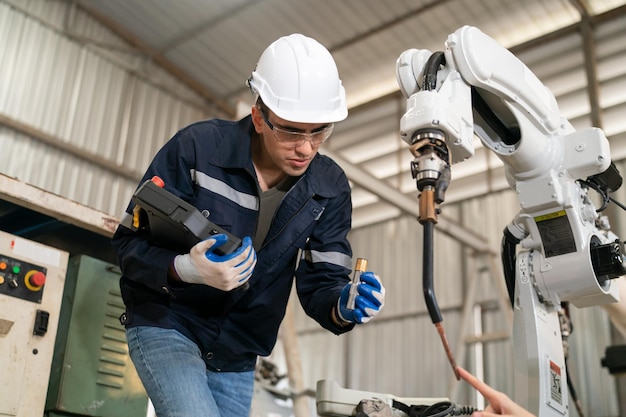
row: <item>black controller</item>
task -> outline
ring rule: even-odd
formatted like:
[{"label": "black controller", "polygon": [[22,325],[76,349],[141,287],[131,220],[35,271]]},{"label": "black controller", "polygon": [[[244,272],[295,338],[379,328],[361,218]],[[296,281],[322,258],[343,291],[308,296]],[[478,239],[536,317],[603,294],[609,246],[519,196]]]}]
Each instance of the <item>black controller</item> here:
[{"label": "black controller", "polygon": [[234,252],[241,244],[241,239],[233,235],[211,222],[201,214],[198,209],[157,185],[151,179],[141,185],[132,197],[132,201],[146,213],[152,238],[160,245],[175,248],[189,248],[212,235],[223,234],[228,237],[228,241],[214,251],[217,255],[224,255]]}]

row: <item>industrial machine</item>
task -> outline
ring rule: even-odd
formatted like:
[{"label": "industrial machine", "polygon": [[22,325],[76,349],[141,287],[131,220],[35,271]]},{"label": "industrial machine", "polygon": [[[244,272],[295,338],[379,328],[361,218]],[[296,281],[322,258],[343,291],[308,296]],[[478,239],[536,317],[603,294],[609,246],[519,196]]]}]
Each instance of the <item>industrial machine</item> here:
[{"label": "industrial machine", "polygon": [[[319,416],[336,417],[358,416],[356,417],[397,417],[408,417],[410,408],[419,407],[420,416],[427,417],[434,415],[427,412],[429,408],[439,417],[445,417],[449,415],[471,415],[473,409],[466,407],[457,407],[445,398],[405,398],[386,393],[373,392],[342,388],[334,380],[319,380],[316,387],[316,406]],[[376,412],[361,413],[360,406],[367,401],[377,401]],[[468,411],[462,413],[454,414],[454,411]],[[444,412],[448,409],[452,414]]]},{"label": "industrial machine", "polygon": [[116,259],[109,240],[119,222],[116,218],[8,176],[0,175],[0,417],[22,417],[85,416],[146,417],[148,399],[128,356],[124,328],[119,322],[119,316],[124,309],[119,289],[120,269],[115,265]]},{"label": "industrial machine", "polygon": [[43,415],[57,329],[68,260],[67,252],[7,233],[0,231],[0,356],[1,360],[0,373],[0,416],[39,416]]},{"label": "industrial machine", "polygon": [[[610,193],[621,186],[622,178],[611,161],[608,139],[600,129],[594,128],[576,131],[568,120],[560,115],[556,99],[546,86],[513,54],[475,27],[464,26],[448,36],[444,51],[406,50],[397,60],[397,80],[407,101],[406,111],[400,122],[400,133],[414,157],[410,167],[419,192],[419,221],[424,227],[423,290],[429,314],[438,331],[455,374],[456,365],[448,344],[433,288],[433,230],[451,178],[451,166],[474,156],[474,135],[503,162],[508,183],[519,195],[520,211],[504,229],[502,258],[506,282],[514,312],[513,339],[515,362],[515,401],[539,417],[561,417],[569,414],[566,364],[562,336],[563,306],[571,303],[579,308],[617,302],[619,298],[616,278],[626,274],[620,240],[612,233],[607,218],[600,214],[610,200]],[[336,389],[318,391],[317,404],[323,406],[323,416],[350,415],[355,404],[350,394]],[[601,201],[598,209],[589,191],[597,192]],[[343,400],[350,397],[350,406]]]},{"label": "industrial machine", "polygon": [[[69,260],[57,335],[49,378],[49,385],[45,407],[46,417],[88,417],[146,417],[148,408],[148,398],[128,354],[124,327],[118,321],[125,309],[119,288],[120,269],[115,265],[86,255],[72,255]],[[31,414],[36,417],[42,414]]]},{"label": "industrial machine", "polygon": [[[432,229],[450,179],[450,166],[473,156],[474,150],[474,135],[503,162],[508,183],[518,194],[520,211],[504,231],[502,260],[508,289],[514,309],[515,400],[539,417],[568,415],[568,392],[566,386],[566,367],[559,314],[564,303],[585,307],[618,301],[617,278],[625,274],[621,241],[611,232],[607,218],[599,214],[610,200],[609,194],[620,186],[622,179],[612,163],[608,140],[600,129],[593,128],[577,131],[559,112],[556,98],[524,64],[506,49],[475,27],[465,26],[448,36],[443,53],[412,49],[403,53],[397,61],[397,76],[400,87],[407,100],[407,109],[400,122],[401,135],[413,154],[412,172],[420,192],[420,222]],[[425,268],[425,294],[433,322],[441,321]],[[591,189],[600,195],[603,204],[597,209],[589,194]]]}]

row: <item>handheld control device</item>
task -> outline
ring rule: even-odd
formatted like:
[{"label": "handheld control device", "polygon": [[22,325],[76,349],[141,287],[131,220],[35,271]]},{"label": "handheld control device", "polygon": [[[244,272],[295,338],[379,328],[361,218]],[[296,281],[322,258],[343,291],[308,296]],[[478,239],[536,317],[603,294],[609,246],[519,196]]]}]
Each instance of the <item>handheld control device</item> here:
[{"label": "handheld control device", "polygon": [[[146,181],[140,186],[132,197],[132,201],[145,212],[153,239],[163,246],[170,247],[190,247],[212,235],[225,234],[229,240],[214,251],[217,255],[227,255],[241,246],[241,239],[237,237],[205,218],[198,209],[163,188],[162,180],[157,177]],[[143,214],[135,213],[136,217]]]}]

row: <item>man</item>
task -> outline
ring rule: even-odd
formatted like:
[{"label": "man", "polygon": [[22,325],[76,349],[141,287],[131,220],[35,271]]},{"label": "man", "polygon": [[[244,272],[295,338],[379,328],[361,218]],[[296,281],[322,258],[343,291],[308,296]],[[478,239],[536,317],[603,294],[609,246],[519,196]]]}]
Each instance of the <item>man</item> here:
[{"label": "man", "polygon": [[330,137],[334,123],[347,118],[345,92],[330,52],[317,41],[299,34],[279,38],[264,51],[247,83],[257,99],[250,115],[236,122],[215,119],[197,122],[179,131],[155,156],[142,182],[156,175],[164,181],[166,189],[200,209],[215,224],[244,239],[240,249],[224,257],[214,253],[225,235],[215,236],[190,248],[169,248],[153,244],[148,230],[131,228],[132,202],[112,241],[123,273],[120,284],[126,309],[120,320],[126,327],[130,355],[159,417],[240,417],[249,415],[257,356],[267,356],[273,349],[295,275],[297,294],[306,313],[331,332],[339,335],[372,318],[383,308],[385,291],[378,276],[371,272],[362,273],[354,310],[347,308],[353,255],[347,237],[351,224],[351,192],[345,173],[330,159],[317,153],[320,145]]}]

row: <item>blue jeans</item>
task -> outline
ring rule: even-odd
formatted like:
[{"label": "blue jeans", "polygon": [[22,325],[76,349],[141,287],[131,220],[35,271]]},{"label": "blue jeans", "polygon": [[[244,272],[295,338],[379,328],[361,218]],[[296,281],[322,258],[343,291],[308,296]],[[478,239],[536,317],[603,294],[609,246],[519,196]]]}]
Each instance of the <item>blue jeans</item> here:
[{"label": "blue jeans", "polygon": [[176,330],[145,326],[126,329],[130,356],[158,417],[242,417],[249,416],[254,385],[254,371],[242,372],[214,372],[207,369],[197,345]]}]

